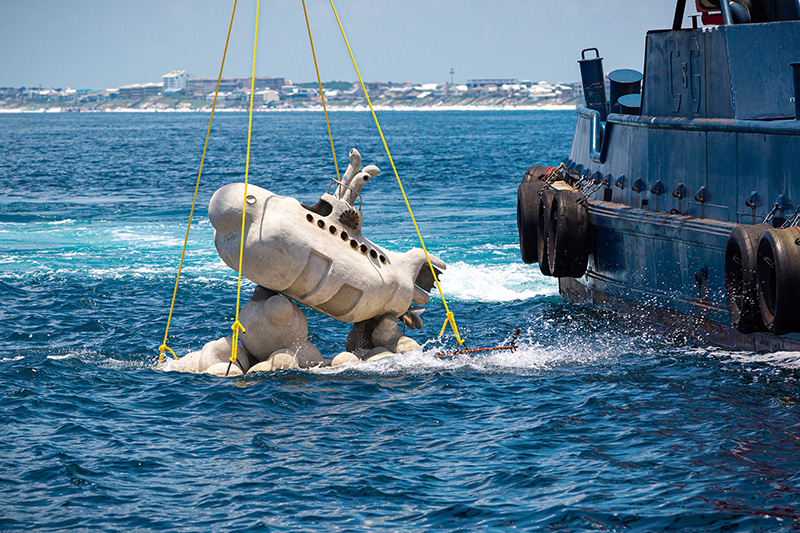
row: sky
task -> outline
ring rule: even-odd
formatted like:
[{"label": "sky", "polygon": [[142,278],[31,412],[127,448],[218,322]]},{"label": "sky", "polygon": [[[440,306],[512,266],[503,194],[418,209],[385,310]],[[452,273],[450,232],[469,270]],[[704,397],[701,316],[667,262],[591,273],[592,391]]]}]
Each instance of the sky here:
[{"label": "sky", "polygon": [[[534,81],[571,82],[580,80],[577,61],[583,48],[599,47],[607,73],[617,68],[642,69],[646,30],[670,27],[676,3],[663,0],[333,0],[365,81],[408,81],[418,83],[449,82],[452,67],[456,84],[475,78],[515,78]],[[160,82],[163,74],[176,69],[188,71],[193,77],[217,77],[234,0],[0,0],[0,87],[44,87],[102,89],[137,83]],[[316,80],[301,0],[262,0],[260,10],[256,76],[282,77],[297,82]],[[353,80],[357,79],[328,0],[306,0],[322,80]],[[238,0],[224,77],[248,77],[251,71],[256,0]]]}]

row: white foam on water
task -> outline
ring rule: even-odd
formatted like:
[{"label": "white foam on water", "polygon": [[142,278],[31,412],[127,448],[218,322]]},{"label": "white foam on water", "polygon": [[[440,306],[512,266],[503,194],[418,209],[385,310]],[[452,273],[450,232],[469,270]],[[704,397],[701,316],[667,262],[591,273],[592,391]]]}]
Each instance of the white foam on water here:
[{"label": "white foam on water", "polygon": [[89,257],[94,256],[88,252],[77,252],[73,251],[71,252],[50,252],[50,257],[58,257],[64,259],[71,259]]},{"label": "white foam on water", "polygon": [[20,355],[12,357],[7,357],[0,359],[0,362],[13,362],[18,361],[24,359],[24,356]]},{"label": "white foam on water", "polygon": [[133,228],[122,228],[113,230],[111,234],[116,241],[129,242],[141,246],[142,243],[157,244],[159,248],[179,247],[183,245],[183,239],[179,239],[165,234],[160,234],[144,231],[138,231]]},{"label": "white foam on water", "polygon": [[731,352],[722,352],[729,360],[741,363],[747,363],[766,364],[790,370],[800,370],[800,352],[796,352],[778,351],[779,352],[765,353]]},{"label": "white foam on water", "polygon": [[47,359],[56,360],[63,360],[75,358],[79,358],[81,354],[73,352],[69,352],[71,353],[61,354],[56,354],[58,355],[52,354],[47,356]]},{"label": "white foam on water", "polygon": [[731,363],[747,365],[765,365],[788,370],[800,370],[800,352],[784,351],[780,351],[764,353],[759,353],[729,350],[714,346],[687,348],[684,353],[701,357],[709,357],[717,359],[725,363]]},{"label": "white foam on water", "polygon": [[558,293],[557,282],[542,275],[537,268],[520,263],[477,265],[459,261],[448,266],[441,279],[442,288],[446,297],[466,301],[495,302],[504,302],[530,299],[536,297],[554,295]]},{"label": "white foam on water", "polygon": [[475,247],[476,250],[514,250],[519,251],[519,245],[514,243],[499,244],[495,243],[485,243]]},{"label": "white foam on water", "polygon": [[427,345],[417,350],[384,358],[377,361],[314,369],[309,371],[320,374],[338,374],[344,372],[353,372],[366,375],[421,375],[439,372],[464,372],[486,374],[528,375],[561,368],[583,367],[607,363],[616,359],[619,354],[614,351],[599,351],[584,344],[571,346],[557,346],[534,343],[521,343],[516,350],[493,351],[442,357],[436,355],[444,351],[438,346],[434,348]]}]

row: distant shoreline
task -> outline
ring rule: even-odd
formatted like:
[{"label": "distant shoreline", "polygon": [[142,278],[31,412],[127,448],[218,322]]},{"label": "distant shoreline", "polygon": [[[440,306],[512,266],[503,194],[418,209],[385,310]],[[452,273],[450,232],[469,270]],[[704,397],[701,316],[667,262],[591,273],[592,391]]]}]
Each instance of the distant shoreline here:
[{"label": "distant shoreline", "polygon": [[[451,105],[429,106],[392,106],[378,105],[374,106],[376,111],[427,112],[436,111],[544,111],[575,110],[575,105],[554,105]],[[63,107],[0,109],[0,114],[58,113],[211,113],[211,106],[199,108],[114,108],[95,109]],[[254,112],[323,112],[322,106],[309,106],[307,107],[264,107],[254,108]],[[339,112],[343,111],[356,112],[369,111],[369,107],[362,105],[357,106],[336,106],[327,108],[329,112]],[[215,112],[248,112],[248,107],[218,107]]]}]

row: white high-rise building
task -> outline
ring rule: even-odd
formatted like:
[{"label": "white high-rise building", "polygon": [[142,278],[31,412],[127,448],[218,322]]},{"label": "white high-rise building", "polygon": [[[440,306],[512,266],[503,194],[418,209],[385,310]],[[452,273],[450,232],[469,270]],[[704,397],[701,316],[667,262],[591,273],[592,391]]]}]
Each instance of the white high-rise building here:
[{"label": "white high-rise building", "polygon": [[186,89],[186,82],[189,77],[188,73],[184,70],[174,70],[162,76],[163,82],[163,92],[167,93],[180,91]]}]

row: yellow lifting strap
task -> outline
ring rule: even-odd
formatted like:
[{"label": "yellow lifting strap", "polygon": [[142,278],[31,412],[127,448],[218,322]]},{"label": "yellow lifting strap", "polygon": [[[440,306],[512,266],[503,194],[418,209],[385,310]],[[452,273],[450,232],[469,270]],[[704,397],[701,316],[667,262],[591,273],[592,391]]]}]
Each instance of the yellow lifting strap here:
[{"label": "yellow lifting strap", "polygon": [[194,194],[184,241],[174,288],[163,341],[159,348],[160,353],[158,361],[159,365],[163,363],[165,356],[165,352],[168,350],[177,361],[178,358],[172,349],[167,346],[167,342],[171,320],[173,314],[177,291],[183,265],[192,221],[197,199],[200,182],[201,178],[212,125],[222,76],[229,42],[237,4],[238,0],[234,0],[231,16],[224,49],[210,117],[198,174],[194,191]]},{"label": "yellow lifting strap", "polygon": [[255,78],[260,4],[260,0],[256,0],[256,8],[252,70],[249,109],[249,116],[245,171],[240,243],[238,267],[238,276],[235,318],[233,325],[231,326],[233,331],[230,363],[235,363],[237,359],[239,332],[246,333],[245,329],[239,320],[239,313],[242,279],[242,273],[243,253],[245,237],[245,229],[249,167],[251,141]]},{"label": "yellow lifting strap", "polygon": [[442,300],[446,313],[446,318],[439,336],[443,335],[449,322],[460,346],[464,343],[459,334],[454,315],[449,309],[448,305],[426,247],[395,165],[378,120],[353,54],[334,4],[333,0],[330,0],[330,3],[352,62],[378,131],[408,210],[413,224],[416,231],[438,291]]},{"label": "yellow lifting strap", "polygon": [[341,180],[339,170],[331,129],[324,93],[318,66],[309,20],[305,0],[302,1],[310,44],[313,59],[317,78],[320,95],[330,141],[337,179],[339,181]]}]

